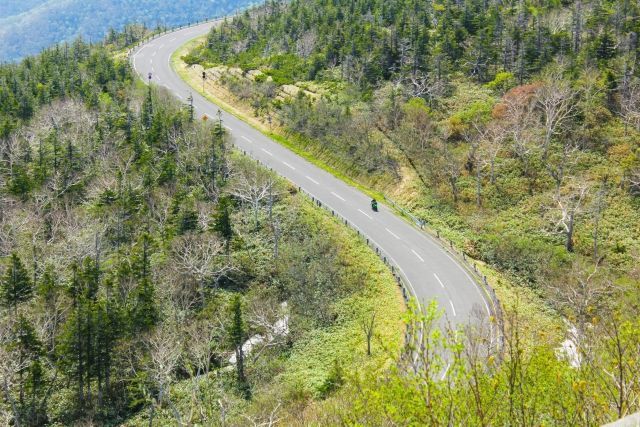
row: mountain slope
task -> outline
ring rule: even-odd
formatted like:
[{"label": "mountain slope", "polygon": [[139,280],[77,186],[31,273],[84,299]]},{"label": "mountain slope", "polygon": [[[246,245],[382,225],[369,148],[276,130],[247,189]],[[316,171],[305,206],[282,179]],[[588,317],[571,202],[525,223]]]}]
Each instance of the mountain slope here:
[{"label": "mountain slope", "polygon": [[0,6],[0,61],[12,61],[27,55],[36,53],[49,45],[81,36],[95,41],[101,39],[110,28],[122,29],[125,24],[135,22],[154,27],[158,25],[175,26],[215,16],[231,13],[237,9],[246,7],[254,2],[250,0],[184,0],[176,2],[145,0],[136,1],[124,0],[91,0],[87,1],[75,0],[31,0],[25,1],[9,0]]}]

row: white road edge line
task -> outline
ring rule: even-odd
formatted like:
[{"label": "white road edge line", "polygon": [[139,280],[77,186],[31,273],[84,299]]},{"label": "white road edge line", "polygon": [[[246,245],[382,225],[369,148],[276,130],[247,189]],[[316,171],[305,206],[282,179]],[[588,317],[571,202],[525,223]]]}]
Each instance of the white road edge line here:
[{"label": "white road edge line", "polygon": [[273,156],[273,154],[269,151],[263,148],[261,148],[261,150],[270,156]]},{"label": "white road edge line", "polygon": [[445,378],[447,374],[449,369],[450,369],[451,363],[448,363],[447,367],[446,367],[444,372],[443,373],[441,377],[441,380],[445,380],[443,379]]},{"label": "white road edge line", "polygon": [[384,229],[394,237],[399,240],[400,240],[400,237],[398,236],[390,230],[387,228]]},{"label": "white road edge line", "polygon": [[443,283],[440,279],[436,273],[433,274],[436,279],[444,290],[445,287]]},{"label": "white road edge line", "polygon": [[424,259],[413,249],[411,249],[415,256],[422,262],[424,262]]},{"label": "white road edge line", "polygon": [[282,163],[288,167],[293,170],[296,170],[295,167],[294,167],[288,163],[283,161]]},{"label": "white road edge line", "polygon": [[372,219],[372,217],[368,214],[360,209],[358,209],[358,211],[370,219]]},{"label": "white road edge line", "polygon": [[312,178],[308,176],[304,176],[312,182],[316,184],[317,185],[319,185],[319,182],[318,182]]},{"label": "white road edge line", "polygon": [[454,316],[456,316],[456,313],[454,305],[452,300],[449,300],[453,313]]},{"label": "white road edge line", "polygon": [[335,196],[337,198],[343,201],[347,201],[344,198],[332,191],[331,194]]},{"label": "white road edge line", "polygon": [[480,285],[474,280],[470,276],[465,269],[459,263],[455,261],[445,248],[443,251],[444,255],[448,257],[465,275],[468,279],[473,285],[477,291],[481,298],[484,303],[488,316],[491,316],[491,312],[485,296],[480,288]]},{"label": "white road edge line", "polygon": [[243,139],[250,143],[253,143],[253,141],[248,138],[247,137],[243,135],[244,136],[241,136]]}]

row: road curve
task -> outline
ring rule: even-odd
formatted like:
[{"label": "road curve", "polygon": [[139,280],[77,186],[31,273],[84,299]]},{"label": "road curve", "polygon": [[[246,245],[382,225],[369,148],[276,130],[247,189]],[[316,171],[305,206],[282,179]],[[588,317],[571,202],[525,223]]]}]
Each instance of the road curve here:
[{"label": "road curve", "polygon": [[[491,304],[484,291],[473,279],[466,269],[459,263],[436,241],[399,217],[388,207],[381,205],[379,212],[375,213],[370,209],[370,198],[366,195],[287,149],[236,117],[223,111],[222,119],[236,146],[306,191],[355,226],[385,252],[400,269],[408,282],[409,291],[421,303],[435,299],[451,324],[457,325],[477,320],[479,313],[491,314]],[[166,88],[183,102],[192,94],[195,109],[199,116],[206,115],[214,119],[220,108],[196,92],[178,76],[171,66],[171,55],[186,42],[208,32],[214,23],[208,22],[165,34],[138,47],[131,54],[131,60],[135,69],[146,82],[151,72],[153,83]]]}]

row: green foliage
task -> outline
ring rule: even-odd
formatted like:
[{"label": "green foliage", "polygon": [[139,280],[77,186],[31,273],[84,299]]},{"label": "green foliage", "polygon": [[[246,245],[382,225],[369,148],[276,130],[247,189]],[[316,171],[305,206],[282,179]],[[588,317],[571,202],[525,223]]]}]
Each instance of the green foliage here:
[{"label": "green foliage", "polygon": [[486,88],[487,87],[498,92],[503,93],[512,88],[517,84],[515,77],[512,72],[500,72],[495,75],[494,79],[486,84]]},{"label": "green foliage", "polygon": [[327,378],[320,388],[319,391],[322,397],[326,397],[332,394],[340,388],[345,382],[343,370],[338,360],[334,360],[332,367],[328,374]]},{"label": "green foliage", "polygon": [[217,232],[227,243],[227,247],[234,234],[231,217],[232,201],[229,197],[224,197],[219,200],[214,217],[214,221],[213,230]]},{"label": "green foliage", "polygon": [[6,307],[11,307],[15,312],[19,304],[29,301],[33,293],[33,284],[29,274],[18,255],[14,252],[10,257],[8,265],[0,281],[0,288],[2,300],[2,304]]}]

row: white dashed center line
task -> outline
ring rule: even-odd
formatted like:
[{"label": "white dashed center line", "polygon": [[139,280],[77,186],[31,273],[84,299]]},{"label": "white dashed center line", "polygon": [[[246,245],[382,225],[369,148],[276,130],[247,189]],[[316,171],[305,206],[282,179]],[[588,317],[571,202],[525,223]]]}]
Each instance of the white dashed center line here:
[{"label": "white dashed center line", "polygon": [[358,211],[370,219],[372,219],[372,217],[370,215],[363,211],[359,209],[358,210]]},{"label": "white dashed center line", "polygon": [[170,39],[170,42],[172,42],[176,40],[175,36],[174,38]]},{"label": "white dashed center line", "polygon": [[263,148],[261,148],[261,150],[270,156],[273,156],[273,154],[267,150]]},{"label": "white dashed center line", "polygon": [[413,248],[412,251],[417,258],[422,262],[424,262],[424,260]]},{"label": "white dashed center line", "polygon": [[385,228],[387,232],[391,234],[394,237],[399,240],[400,240],[400,237],[398,236],[390,230],[387,228]]},{"label": "white dashed center line", "polygon": [[223,126],[230,131],[232,131],[234,130],[230,127],[225,125]]},{"label": "white dashed center line", "polygon": [[312,182],[316,184],[317,185],[319,185],[319,182],[318,182],[312,178],[308,176],[304,176]]},{"label": "white dashed center line", "polygon": [[434,276],[441,286],[442,288],[446,288],[445,287],[443,283],[437,275],[437,274],[434,273]]},{"label": "white dashed center line", "polygon": [[339,195],[334,192],[331,192],[331,194],[335,196],[337,198],[343,201],[345,201],[345,199]]},{"label": "white dashed center line", "polygon": [[283,164],[290,168],[290,169],[295,170],[295,167],[294,167],[286,162],[283,161]]},{"label": "white dashed center line", "polygon": [[243,139],[250,143],[252,143],[254,142],[245,136],[242,136]]},{"label": "white dashed center line", "polygon": [[456,316],[456,313],[454,305],[452,301],[453,300],[449,300],[453,313],[454,316]]}]

